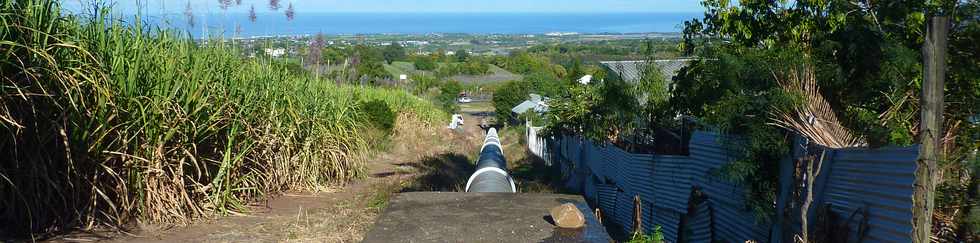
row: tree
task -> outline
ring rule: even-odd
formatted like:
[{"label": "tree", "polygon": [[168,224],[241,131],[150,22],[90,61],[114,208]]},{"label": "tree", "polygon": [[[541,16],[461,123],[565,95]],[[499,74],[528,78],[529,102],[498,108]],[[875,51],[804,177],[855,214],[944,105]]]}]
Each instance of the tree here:
[{"label": "tree", "polygon": [[455,52],[455,60],[458,62],[465,62],[470,58],[470,54],[465,50],[459,50]]},{"label": "tree", "polygon": [[386,63],[390,64],[395,61],[399,61],[404,60],[406,55],[405,50],[398,42],[393,42],[384,48],[383,53],[383,57]]},{"label": "tree", "polygon": [[[683,49],[689,54],[715,59],[695,61],[675,78],[677,88],[671,101],[672,109],[682,114],[720,118],[714,122],[737,122],[748,126],[733,131],[771,138],[773,143],[781,138],[755,133],[767,130],[762,124],[770,121],[724,116],[718,114],[756,112],[742,107],[763,101],[772,103],[784,100],[774,95],[759,96],[754,100],[742,100],[745,95],[778,94],[769,88],[776,84],[764,81],[764,77],[785,65],[765,53],[780,50],[799,50],[794,59],[802,59],[815,64],[817,81],[823,95],[844,126],[866,140],[873,147],[889,145],[911,145],[922,135],[918,129],[923,123],[918,115],[923,63],[920,51],[924,38],[925,21],[932,11],[951,15],[948,70],[945,86],[946,109],[942,115],[945,119],[939,122],[943,144],[939,144],[953,159],[939,161],[939,166],[949,178],[938,178],[938,190],[945,188],[966,188],[961,181],[971,173],[949,172],[964,171],[963,156],[977,149],[975,139],[980,132],[958,125],[977,113],[980,102],[980,73],[977,68],[976,43],[980,43],[977,1],[908,1],[897,3],[833,0],[768,1],[764,0],[744,0],[735,5],[723,0],[707,0],[702,2],[707,9],[704,18],[685,22]],[[936,209],[958,218],[973,199],[961,189],[951,189],[938,198],[964,198],[955,200],[937,200]],[[750,165],[759,173],[771,169],[766,165]],[[759,80],[759,82],[744,82],[739,80]]]},{"label": "tree", "polygon": [[498,122],[508,123],[516,119],[513,115],[511,109],[530,97],[528,95],[531,89],[530,83],[525,81],[508,81],[496,89],[493,95],[492,101],[495,108],[496,115]]},{"label": "tree", "polygon": [[464,63],[458,68],[459,73],[470,75],[484,75],[490,72],[488,64],[484,62],[472,59]]},{"label": "tree", "polygon": [[389,77],[390,75],[384,68],[382,64],[383,60],[383,54],[376,48],[364,45],[358,45],[353,48],[352,59],[354,60],[352,65],[356,68],[356,75],[354,78],[359,79],[366,78],[373,82],[379,79]]},{"label": "tree", "polygon": [[414,58],[414,65],[417,70],[430,71],[435,70],[437,65],[436,64],[436,63],[432,57],[424,56],[418,56]]},{"label": "tree", "polygon": [[455,112],[459,109],[456,103],[456,98],[463,89],[462,84],[458,81],[452,80],[448,80],[443,83],[440,87],[440,93],[437,98],[445,110],[451,112]]}]

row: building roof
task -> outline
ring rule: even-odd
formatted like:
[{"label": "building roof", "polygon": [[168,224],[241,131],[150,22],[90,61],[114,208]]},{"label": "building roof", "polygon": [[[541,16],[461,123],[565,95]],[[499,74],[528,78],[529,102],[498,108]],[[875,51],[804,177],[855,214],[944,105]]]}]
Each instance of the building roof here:
[{"label": "building roof", "polygon": [[[611,70],[625,81],[630,82],[637,82],[642,76],[643,72],[647,66],[649,61],[605,61],[600,62],[603,66]],[[688,63],[695,59],[669,59],[667,60],[652,60],[657,65],[658,65],[666,80],[672,80],[674,76],[678,73],[680,69],[688,65]]]},{"label": "building roof", "polygon": [[542,113],[548,111],[548,105],[546,104],[547,98],[542,97],[536,94],[530,94],[530,99],[523,102],[512,108],[512,112],[519,114],[522,114],[532,109],[536,112]]}]

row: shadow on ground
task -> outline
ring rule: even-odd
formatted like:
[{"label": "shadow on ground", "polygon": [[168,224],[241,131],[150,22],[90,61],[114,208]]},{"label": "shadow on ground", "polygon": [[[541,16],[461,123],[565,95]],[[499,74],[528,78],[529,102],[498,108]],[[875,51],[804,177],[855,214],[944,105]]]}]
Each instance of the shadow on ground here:
[{"label": "shadow on ground", "polygon": [[561,171],[556,167],[547,165],[545,161],[529,152],[525,152],[525,156],[511,163],[515,166],[511,170],[511,174],[517,184],[519,192],[548,193],[558,193],[562,192]]},{"label": "shadow on ground", "polygon": [[414,167],[417,171],[417,176],[413,179],[401,190],[402,192],[423,191],[464,191],[466,182],[470,174],[475,170],[475,166],[466,156],[456,153],[445,153],[426,157],[415,163],[409,163],[397,164],[400,166],[407,166]]}]

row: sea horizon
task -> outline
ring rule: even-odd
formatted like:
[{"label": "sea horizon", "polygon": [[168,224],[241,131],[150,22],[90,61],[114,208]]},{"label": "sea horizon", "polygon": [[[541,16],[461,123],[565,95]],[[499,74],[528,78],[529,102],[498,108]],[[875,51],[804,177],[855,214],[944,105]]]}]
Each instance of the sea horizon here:
[{"label": "sea horizon", "polygon": [[603,12],[599,13],[513,12],[452,13],[446,12],[419,13],[375,12],[346,12],[296,13],[294,20],[288,20],[283,13],[259,13],[255,22],[250,22],[247,13],[212,13],[194,15],[194,26],[190,25],[185,16],[180,14],[152,15],[143,18],[146,22],[168,28],[172,28],[188,32],[195,38],[200,38],[206,34],[213,35],[249,37],[270,36],[292,36],[311,35],[321,33],[331,35],[384,34],[424,34],[441,33],[480,34],[541,34],[558,32],[588,34],[678,33],[682,31],[684,21],[699,17],[703,13],[667,12]]}]

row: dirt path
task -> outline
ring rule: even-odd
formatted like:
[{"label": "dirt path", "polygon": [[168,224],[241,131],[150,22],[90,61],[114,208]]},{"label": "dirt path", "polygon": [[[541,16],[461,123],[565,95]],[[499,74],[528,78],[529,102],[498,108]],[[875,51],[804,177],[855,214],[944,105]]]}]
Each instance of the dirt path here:
[{"label": "dirt path", "polygon": [[[471,172],[472,165],[468,162],[479,147],[478,143],[482,141],[483,131],[478,127],[479,121],[472,110],[463,113],[466,123],[462,132],[449,130],[442,126],[426,129],[395,129],[404,132],[394,135],[387,152],[371,155],[367,161],[368,177],[324,192],[314,193],[288,193],[270,200],[263,205],[256,205],[248,215],[236,215],[223,217],[183,227],[168,229],[155,229],[151,226],[143,226],[141,231],[129,236],[113,238],[108,242],[357,242],[361,240],[392,193],[400,191],[461,190],[459,182],[465,183],[465,175]],[[76,241],[90,241],[83,238],[61,240]]]}]

